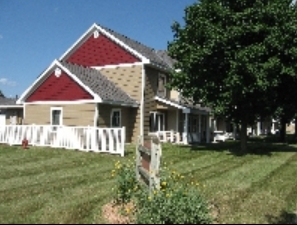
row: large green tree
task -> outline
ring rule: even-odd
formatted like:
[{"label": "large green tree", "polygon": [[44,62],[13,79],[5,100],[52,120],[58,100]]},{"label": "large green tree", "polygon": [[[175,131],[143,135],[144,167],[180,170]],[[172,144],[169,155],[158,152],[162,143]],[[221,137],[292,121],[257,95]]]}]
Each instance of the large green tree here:
[{"label": "large green tree", "polygon": [[[294,22],[288,21],[296,21],[296,11],[289,0],[202,0],[185,8],[184,25],[175,22],[172,26],[174,37],[173,41],[168,44],[169,55],[176,60],[175,69],[171,75],[170,87],[180,90],[185,97],[190,97],[195,101],[211,107],[216,115],[221,115],[231,121],[241,125],[241,153],[247,153],[247,125],[254,123],[257,119],[272,115],[278,107],[278,92],[281,81],[281,77],[295,74],[295,64],[297,55],[292,53],[295,49],[286,45],[288,40],[296,42],[297,30]],[[283,62],[289,59],[289,63]],[[285,38],[288,34],[290,38]]]}]

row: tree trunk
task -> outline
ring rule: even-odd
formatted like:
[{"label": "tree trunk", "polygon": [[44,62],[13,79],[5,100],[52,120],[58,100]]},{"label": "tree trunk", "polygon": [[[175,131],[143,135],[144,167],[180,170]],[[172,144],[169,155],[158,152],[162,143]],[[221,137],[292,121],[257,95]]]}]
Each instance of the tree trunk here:
[{"label": "tree trunk", "polygon": [[281,118],[280,123],[280,132],[279,141],[283,143],[286,141],[286,120],[283,118]]},{"label": "tree trunk", "polygon": [[240,134],[241,144],[241,149],[240,153],[244,155],[245,154],[247,153],[247,123],[246,121],[242,121],[241,126]]},{"label": "tree trunk", "polygon": [[294,125],[295,127],[294,137],[297,138],[297,124],[296,126],[297,121],[297,117],[295,117]]}]

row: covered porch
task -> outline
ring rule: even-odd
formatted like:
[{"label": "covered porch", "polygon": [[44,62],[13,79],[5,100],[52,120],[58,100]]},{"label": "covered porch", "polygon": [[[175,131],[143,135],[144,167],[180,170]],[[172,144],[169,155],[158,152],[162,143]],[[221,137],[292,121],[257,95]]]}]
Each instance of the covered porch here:
[{"label": "covered porch", "polygon": [[200,143],[204,142],[209,143],[211,138],[210,135],[211,131],[211,127],[209,109],[198,106],[189,105],[171,100],[166,99],[158,97],[156,97],[157,105],[156,110],[150,112],[149,125],[150,123],[149,131],[149,135],[157,135],[162,142],[167,142],[188,145],[186,144]]}]

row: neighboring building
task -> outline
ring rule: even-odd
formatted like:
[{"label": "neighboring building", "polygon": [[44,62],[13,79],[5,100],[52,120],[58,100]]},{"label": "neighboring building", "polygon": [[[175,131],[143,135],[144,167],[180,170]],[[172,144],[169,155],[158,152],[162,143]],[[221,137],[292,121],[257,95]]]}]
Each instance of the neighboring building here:
[{"label": "neighboring building", "polygon": [[16,98],[12,98],[0,97],[0,126],[7,125],[18,125],[22,124],[23,114],[23,105],[17,104],[16,103],[17,99]]},{"label": "neighboring building", "polygon": [[126,127],[126,141],[135,142],[140,135],[147,136],[153,133],[163,134],[167,131],[174,131],[174,141],[181,138],[182,143],[206,141],[210,141],[210,121],[209,114],[210,110],[199,105],[194,105],[182,99],[177,91],[169,90],[165,87],[168,77],[169,70],[173,69],[173,61],[164,50],[155,50],[110,29],[94,24],[57,60],[52,63],[33,83],[20,97],[16,103],[24,105],[24,119],[23,124],[46,124],[76,126]]}]

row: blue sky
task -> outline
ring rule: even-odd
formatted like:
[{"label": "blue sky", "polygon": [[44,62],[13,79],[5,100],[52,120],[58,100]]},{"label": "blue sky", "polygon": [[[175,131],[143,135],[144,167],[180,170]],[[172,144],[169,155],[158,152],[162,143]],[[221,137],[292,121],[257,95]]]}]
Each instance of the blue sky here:
[{"label": "blue sky", "polygon": [[150,47],[157,49],[166,49],[168,41],[173,40],[173,34],[171,28],[172,23],[176,21],[183,23],[184,10],[186,6],[193,4],[197,0],[0,0],[0,89],[6,97],[11,97],[20,96],[51,63],[54,59],[58,59],[78,38],[90,28],[93,23],[97,23],[107,27],[136,40]]}]

